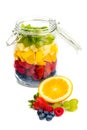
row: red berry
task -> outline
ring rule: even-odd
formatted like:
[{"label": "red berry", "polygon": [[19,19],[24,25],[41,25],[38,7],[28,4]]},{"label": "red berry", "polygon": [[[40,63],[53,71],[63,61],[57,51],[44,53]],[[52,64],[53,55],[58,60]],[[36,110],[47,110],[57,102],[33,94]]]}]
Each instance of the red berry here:
[{"label": "red berry", "polygon": [[56,63],[58,62],[52,62],[51,65],[51,70],[52,72],[55,71],[56,67]]},{"label": "red berry", "polygon": [[16,68],[20,67],[19,60],[15,60],[14,63],[14,68]]},{"label": "red berry", "polygon": [[47,103],[42,97],[38,97],[37,96],[36,101],[38,104],[40,108],[41,109],[45,109],[46,105],[47,107]]},{"label": "red berry", "polygon": [[50,62],[46,62],[46,65],[44,71],[44,78],[45,78],[50,75],[51,71],[51,63]]},{"label": "red berry", "polygon": [[64,113],[64,109],[62,107],[58,107],[54,109],[54,112],[56,116],[60,116]]},{"label": "red berry", "polygon": [[21,67],[17,67],[16,70],[21,74],[25,74],[25,69]]},{"label": "red berry", "polygon": [[43,104],[47,104],[47,102],[41,97],[37,97],[36,100],[36,102],[43,103]]},{"label": "red berry", "polygon": [[37,110],[41,109],[40,108],[37,102],[34,102],[33,105],[33,109]]},{"label": "red berry", "polygon": [[34,68],[35,70],[35,66],[33,64],[32,67],[30,69],[26,71],[26,75],[28,76],[32,76],[35,72]]},{"label": "red berry", "polygon": [[38,76],[35,74],[33,74],[32,77],[34,80],[38,80]]},{"label": "red berry", "polygon": [[35,67],[35,71],[38,77],[38,79],[41,79],[43,77],[44,73],[44,66],[40,65],[36,65]]},{"label": "red berry", "polygon": [[52,112],[53,111],[53,107],[49,105],[46,105],[45,107],[45,111]]}]

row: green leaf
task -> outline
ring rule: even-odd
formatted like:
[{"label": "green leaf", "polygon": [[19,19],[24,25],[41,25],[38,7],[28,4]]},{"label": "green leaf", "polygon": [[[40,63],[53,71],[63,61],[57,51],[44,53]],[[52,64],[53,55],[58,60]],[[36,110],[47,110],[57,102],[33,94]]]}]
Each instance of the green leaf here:
[{"label": "green leaf", "polygon": [[38,91],[33,97],[35,100],[39,95]]},{"label": "green leaf", "polygon": [[28,100],[29,103],[31,103],[35,102],[35,100]]}]

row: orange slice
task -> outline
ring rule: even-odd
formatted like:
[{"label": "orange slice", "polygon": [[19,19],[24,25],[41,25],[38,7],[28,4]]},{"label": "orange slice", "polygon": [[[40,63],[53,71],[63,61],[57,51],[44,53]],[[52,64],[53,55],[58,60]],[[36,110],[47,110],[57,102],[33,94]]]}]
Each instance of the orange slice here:
[{"label": "orange slice", "polygon": [[41,82],[38,88],[38,91],[41,97],[43,97],[47,102],[52,103],[60,102],[66,99],[71,95],[73,88],[72,82],[67,77],[61,76],[56,76],[48,78]]}]

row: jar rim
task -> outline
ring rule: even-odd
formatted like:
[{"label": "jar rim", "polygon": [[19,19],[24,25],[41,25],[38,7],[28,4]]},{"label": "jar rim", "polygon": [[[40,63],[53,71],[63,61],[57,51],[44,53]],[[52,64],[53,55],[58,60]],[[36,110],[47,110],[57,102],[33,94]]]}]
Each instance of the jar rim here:
[{"label": "jar rim", "polygon": [[[19,33],[21,32],[22,34],[33,35],[37,35],[37,33],[38,32],[32,31],[36,29],[32,28],[28,28],[30,29],[23,30],[21,27],[22,24],[29,25],[29,24],[32,25],[31,23],[33,23],[33,25],[37,27],[41,27],[40,30],[41,30],[39,34],[38,35],[43,35],[54,32],[55,31],[57,27],[56,20],[54,20],[50,18],[35,18],[29,19],[30,18],[26,19],[21,19],[16,22],[15,29],[16,32]],[[43,28],[46,27],[47,26],[47,28]],[[35,24],[36,21],[36,26]]]}]

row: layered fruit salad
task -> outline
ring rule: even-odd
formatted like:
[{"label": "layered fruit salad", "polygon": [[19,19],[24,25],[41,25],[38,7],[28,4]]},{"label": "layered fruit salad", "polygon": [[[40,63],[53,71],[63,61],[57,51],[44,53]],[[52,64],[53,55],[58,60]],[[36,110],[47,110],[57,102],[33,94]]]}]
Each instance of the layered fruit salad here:
[{"label": "layered fruit salad", "polygon": [[[42,29],[47,29],[49,28],[45,26],[41,27],[34,27],[29,24],[27,25],[22,24],[21,26],[21,30],[22,30],[19,35],[20,35],[20,38],[16,38],[18,39],[16,43],[14,54],[14,58],[15,58],[14,62],[14,66],[16,74],[16,76],[17,76],[23,80],[26,80],[31,79],[37,81],[48,77],[54,75],[56,71],[57,55],[58,50],[57,46],[55,42],[55,36],[53,34],[49,33],[43,35],[39,35],[42,34]],[[24,32],[25,30],[26,34],[22,33],[23,30]],[[31,35],[34,34],[36,35]],[[30,36],[29,34],[30,32]]]}]

